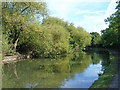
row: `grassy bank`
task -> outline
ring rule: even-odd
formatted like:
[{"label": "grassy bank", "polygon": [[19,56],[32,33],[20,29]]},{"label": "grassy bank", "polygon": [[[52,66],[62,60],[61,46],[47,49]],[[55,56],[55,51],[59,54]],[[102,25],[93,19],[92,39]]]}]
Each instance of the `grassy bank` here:
[{"label": "grassy bank", "polygon": [[118,61],[117,57],[113,56],[111,52],[110,59],[111,63],[110,64],[106,69],[104,72],[104,74],[99,77],[99,79],[94,82],[90,88],[108,88],[111,83],[113,78],[117,72],[118,68],[117,59]]}]

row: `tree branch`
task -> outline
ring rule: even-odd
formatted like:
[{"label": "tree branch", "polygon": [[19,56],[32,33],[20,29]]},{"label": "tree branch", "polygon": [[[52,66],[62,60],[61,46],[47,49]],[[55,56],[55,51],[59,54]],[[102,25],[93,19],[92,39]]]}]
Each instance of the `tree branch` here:
[{"label": "tree branch", "polygon": [[21,14],[23,12],[31,6],[31,2],[30,5],[26,7],[26,8],[21,11]]}]

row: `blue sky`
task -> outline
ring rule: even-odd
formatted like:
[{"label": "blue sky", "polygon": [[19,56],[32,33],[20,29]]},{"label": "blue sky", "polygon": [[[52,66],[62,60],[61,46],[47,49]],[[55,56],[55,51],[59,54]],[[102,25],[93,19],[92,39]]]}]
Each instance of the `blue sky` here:
[{"label": "blue sky", "polygon": [[50,16],[54,17],[58,17],[62,19],[64,19],[64,21],[67,21],[71,23],[75,23],[74,24],[76,27],[79,26],[83,27],[87,32],[99,32],[99,34],[101,30],[105,29],[108,25],[105,24],[104,19],[109,16],[113,13],[115,12],[116,3],[114,3],[118,0],[45,0],[45,1],[47,4],[47,6],[49,10]]}]

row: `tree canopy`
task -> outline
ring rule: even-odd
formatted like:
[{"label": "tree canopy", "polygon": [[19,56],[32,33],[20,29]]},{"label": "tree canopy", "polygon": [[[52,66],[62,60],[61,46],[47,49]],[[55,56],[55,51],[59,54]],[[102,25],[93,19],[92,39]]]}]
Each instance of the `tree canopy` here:
[{"label": "tree canopy", "polygon": [[[87,32],[81,27],[75,27],[74,24],[66,22],[64,20],[54,17],[50,17],[48,11],[47,7],[45,2],[3,2],[2,5],[2,28],[4,37],[3,43],[5,40],[5,45],[8,49],[12,51],[12,52],[9,53],[16,54],[14,53],[18,52],[22,54],[31,54],[32,56],[39,57],[51,57],[55,55],[58,55],[67,53],[71,53],[75,51],[80,51],[88,45],[92,44],[91,43],[91,35]],[[40,19],[42,18],[43,20]],[[9,49],[8,47],[9,45]]]},{"label": "tree canopy", "polygon": [[92,37],[91,45],[94,46],[101,44],[101,38],[100,34],[96,32],[91,32],[93,33],[89,33],[93,36]]},{"label": "tree canopy", "polygon": [[119,47],[120,43],[119,39],[120,37],[120,1],[117,2],[116,12],[106,19],[105,18],[105,22],[109,24],[109,27],[106,29],[101,31],[102,33],[102,42],[104,47]]}]

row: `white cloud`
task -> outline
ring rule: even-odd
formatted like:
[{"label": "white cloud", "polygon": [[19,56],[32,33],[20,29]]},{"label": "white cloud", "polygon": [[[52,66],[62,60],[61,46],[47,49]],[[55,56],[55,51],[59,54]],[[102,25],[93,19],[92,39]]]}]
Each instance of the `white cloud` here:
[{"label": "white cloud", "polygon": [[96,25],[93,29],[92,33],[93,32],[97,32],[101,34],[101,30],[103,30],[108,27],[105,25]]},{"label": "white cloud", "polygon": [[[104,24],[102,25],[103,24],[98,25],[100,24],[96,25],[86,25],[84,29],[88,32],[90,33],[91,32],[99,32],[97,33],[101,34],[101,30],[103,30],[108,27]],[[82,25],[83,27],[82,23],[83,25],[83,22],[79,23],[77,23],[79,24],[75,26],[77,26]]]},{"label": "white cloud", "polygon": [[106,12],[104,11],[91,11],[85,10],[87,11],[83,10],[85,11],[79,11],[75,13],[78,14],[98,14]]},{"label": "white cloud", "polygon": [[104,18],[104,14],[102,15],[94,15],[96,16],[89,15],[85,15],[83,20],[85,21],[78,22],[77,21],[75,26],[78,27],[76,26],[80,26],[84,27],[85,30],[89,32],[96,32],[101,33],[101,30],[105,29],[107,26],[105,25]]},{"label": "white cloud", "polygon": [[105,17],[106,18],[113,14],[116,10],[115,9],[117,5],[116,2],[119,0],[111,0],[111,1],[107,9]]},{"label": "white cloud", "polygon": [[[116,9],[117,4],[115,3],[119,0],[111,0],[111,1],[106,11],[106,13],[104,17],[104,19],[106,19],[112,15],[112,14],[116,12],[115,7]],[[110,26],[108,25],[110,24],[106,24],[106,27]]]},{"label": "white cloud", "polygon": [[62,18],[60,19],[67,19],[68,17],[68,13],[70,9],[71,3],[67,1],[69,0],[62,1],[64,0],[45,0],[47,3],[49,9],[50,15],[50,16]]},{"label": "white cloud", "polygon": [[[105,25],[104,19],[107,19],[105,18],[109,16],[114,12],[115,12],[116,3],[114,3],[118,0],[43,0],[47,2],[48,7],[50,10],[50,16],[57,17],[58,17],[65,20],[66,21],[71,22],[75,24],[75,26],[81,26],[87,30],[85,31],[92,32],[96,31],[100,33],[100,31],[104,29],[109,26]],[[98,3],[101,2],[105,2],[109,3],[110,2],[109,6],[108,4],[108,9],[107,7],[102,9],[102,8],[97,10],[96,8],[96,12],[94,9],[93,10],[88,8],[89,9],[82,9],[80,8],[85,6],[82,4],[85,4],[87,6],[91,5],[95,2],[99,2],[96,4],[101,5],[103,5]],[[76,5],[80,5],[82,7],[77,6],[77,7],[76,9]],[[95,7],[97,8],[97,6]],[[94,6],[93,9],[94,8],[95,8]],[[106,11],[106,15],[105,13]],[[81,16],[82,14],[82,18]]]}]

